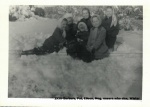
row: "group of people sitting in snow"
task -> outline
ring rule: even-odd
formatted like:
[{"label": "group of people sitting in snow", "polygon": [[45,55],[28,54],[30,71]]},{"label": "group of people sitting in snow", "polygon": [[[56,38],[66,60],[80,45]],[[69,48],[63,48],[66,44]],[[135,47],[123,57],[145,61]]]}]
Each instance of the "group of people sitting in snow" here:
[{"label": "group of people sitting in snow", "polygon": [[33,54],[40,55],[47,54],[55,52],[59,52],[63,47],[66,47],[66,51],[68,55],[75,59],[79,59],[84,61],[85,62],[90,62],[94,60],[97,60],[102,59],[109,56],[109,53],[113,51],[114,49],[114,45],[116,41],[117,36],[119,32],[119,25],[116,16],[113,12],[113,8],[111,7],[107,7],[106,12],[106,17],[102,19],[99,15],[94,14],[96,15],[91,16],[90,14],[90,10],[87,8],[83,8],[82,13],[83,17],[76,25],[73,21],[73,19],[72,15],[68,15],[65,17],[60,19],[58,25],[51,36],[45,40],[45,41],[41,47],[35,48],[31,50],[24,51],[20,54],[25,55]]}]

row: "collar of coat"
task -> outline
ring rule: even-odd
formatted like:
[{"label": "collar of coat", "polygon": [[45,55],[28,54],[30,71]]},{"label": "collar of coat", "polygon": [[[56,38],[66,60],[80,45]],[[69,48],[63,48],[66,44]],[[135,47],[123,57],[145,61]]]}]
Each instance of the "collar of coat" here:
[{"label": "collar of coat", "polygon": [[[101,25],[97,28],[100,29],[102,28],[102,25]],[[91,29],[93,30],[97,27],[93,27]]]},{"label": "collar of coat", "polygon": [[79,21],[85,21],[86,22],[90,21],[91,17],[90,15],[87,19],[83,18]]},{"label": "collar of coat", "polygon": [[106,16],[105,20],[112,19],[112,16],[108,17]]}]

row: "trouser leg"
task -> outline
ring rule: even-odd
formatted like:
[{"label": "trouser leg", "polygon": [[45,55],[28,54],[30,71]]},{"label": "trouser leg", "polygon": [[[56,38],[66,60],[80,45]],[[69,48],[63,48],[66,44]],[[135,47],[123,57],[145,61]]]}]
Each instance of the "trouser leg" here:
[{"label": "trouser leg", "polygon": [[116,41],[116,37],[112,37],[108,36],[106,38],[106,45],[107,45],[109,49],[114,49],[114,45]]},{"label": "trouser leg", "polygon": [[39,48],[35,48],[30,50],[22,51],[21,55],[42,55],[50,53],[52,53],[57,50],[58,49],[56,49],[53,47],[49,48],[51,49],[47,49],[44,47],[37,47]]}]

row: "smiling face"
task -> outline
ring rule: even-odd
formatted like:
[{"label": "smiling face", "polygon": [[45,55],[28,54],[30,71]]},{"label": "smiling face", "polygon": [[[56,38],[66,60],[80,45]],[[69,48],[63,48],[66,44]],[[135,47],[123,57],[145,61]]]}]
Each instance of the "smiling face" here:
[{"label": "smiling face", "polygon": [[83,10],[82,13],[84,19],[88,19],[90,15],[89,14],[88,10]]},{"label": "smiling face", "polygon": [[87,29],[87,28],[86,24],[81,23],[81,25],[80,23],[78,27],[80,31],[86,31]]},{"label": "smiling face", "polygon": [[93,17],[92,20],[93,27],[99,27],[101,24],[101,20],[96,17]]},{"label": "smiling face", "polygon": [[68,23],[68,25],[72,24],[73,22],[73,21],[72,17],[68,17],[67,19]]},{"label": "smiling face", "polygon": [[61,29],[65,29],[67,25],[67,21],[63,20],[61,23]]},{"label": "smiling face", "polygon": [[106,16],[109,17],[111,17],[113,13],[113,10],[111,8],[107,8],[106,12]]}]

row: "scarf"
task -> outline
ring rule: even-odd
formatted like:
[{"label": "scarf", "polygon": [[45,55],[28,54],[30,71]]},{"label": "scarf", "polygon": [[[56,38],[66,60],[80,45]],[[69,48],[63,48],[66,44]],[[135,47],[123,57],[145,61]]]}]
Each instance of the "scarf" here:
[{"label": "scarf", "polygon": [[62,32],[62,35],[65,39],[66,37],[66,31],[64,29]]}]

